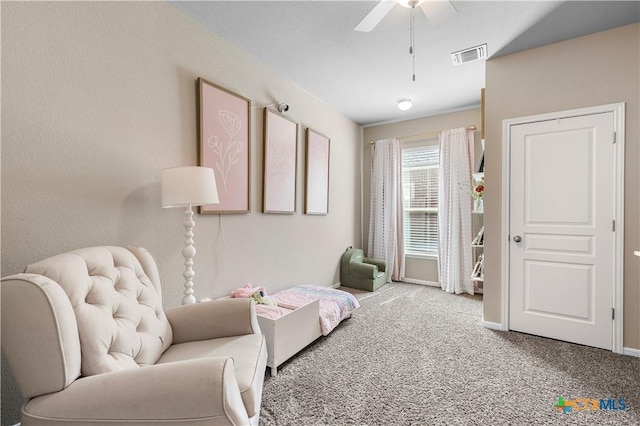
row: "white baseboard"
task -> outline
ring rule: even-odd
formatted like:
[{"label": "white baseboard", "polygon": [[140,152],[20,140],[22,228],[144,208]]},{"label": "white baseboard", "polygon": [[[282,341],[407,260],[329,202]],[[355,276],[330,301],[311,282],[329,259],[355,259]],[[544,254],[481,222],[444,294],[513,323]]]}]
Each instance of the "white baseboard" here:
[{"label": "white baseboard", "polygon": [[[498,323],[486,321],[482,320],[482,326],[486,328],[500,331],[504,331],[501,323]],[[622,353],[624,355],[631,356],[635,357],[640,358],[640,349],[630,348],[624,347]]]},{"label": "white baseboard", "polygon": [[335,289],[341,286],[341,282],[338,282],[332,285],[328,287],[330,288],[334,288]]},{"label": "white baseboard", "polygon": [[502,324],[500,323],[491,322],[482,320],[482,326],[486,328],[495,330],[502,331],[503,329]]},{"label": "white baseboard", "polygon": [[425,285],[429,286],[440,287],[440,283],[436,282],[421,280],[410,278],[402,277],[402,282],[410,283],[415,284]]}]

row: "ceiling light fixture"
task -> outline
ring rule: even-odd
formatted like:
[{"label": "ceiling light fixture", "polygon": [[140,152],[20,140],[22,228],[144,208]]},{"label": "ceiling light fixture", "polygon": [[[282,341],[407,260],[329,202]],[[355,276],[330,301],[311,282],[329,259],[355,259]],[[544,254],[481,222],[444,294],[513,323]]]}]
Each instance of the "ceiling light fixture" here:
[{"label": "ceiling light fixture", "polygon": [[424,0],[396,0],[396,2],[402,6],[409,8],[414,8],[418,6],[424,2]]},{"label": "ceiling light fixture", "polygon": [[403,98],[403,99],[398,100],[398,108],[403,111],[405,111],[409,110],[412,106],[412,100],[407,98]]}]

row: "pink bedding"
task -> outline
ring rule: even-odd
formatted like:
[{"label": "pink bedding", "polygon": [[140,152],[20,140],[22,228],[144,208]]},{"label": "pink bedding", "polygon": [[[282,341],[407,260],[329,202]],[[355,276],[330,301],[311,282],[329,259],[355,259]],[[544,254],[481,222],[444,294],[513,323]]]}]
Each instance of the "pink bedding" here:
[{"label": "pink bedding", "polygon": [[[302,285],[289,289],[280,291],[270,296],[277,303],[279,308],[296,309],[308,304],[315,300],[319,300],[320,314],[320,322],[322,334],[326,336],[344,319],[350,316],[352,312],[360,306],[354,296],[347,292],[330,288],[307,285]],[[268,315],[276,315],[273,311]]]},{"label": "pink bedding", "polygon": [[275,320],[293,311],[279,306],[272,306],[261,304],[256,304],[256,314],[260,316]]}]

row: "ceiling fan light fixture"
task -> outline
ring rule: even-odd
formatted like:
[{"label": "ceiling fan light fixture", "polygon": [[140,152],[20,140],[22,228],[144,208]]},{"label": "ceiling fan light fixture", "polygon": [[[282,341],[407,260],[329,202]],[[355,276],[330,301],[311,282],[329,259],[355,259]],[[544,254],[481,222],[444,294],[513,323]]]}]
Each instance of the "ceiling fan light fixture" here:
[{"label": "ceiling fan light fixture", "polygon": [[412,106],[412,100],[407,98],[403,98],[398,100],[398,107],[401,111],[405,111],[409,110]]},{"label": "ceiling fan light fixture", "polygon": [[404,7],[410,8],[414,8],[418,6],[424,2],[426,0],[396,0],[397,3]]}]

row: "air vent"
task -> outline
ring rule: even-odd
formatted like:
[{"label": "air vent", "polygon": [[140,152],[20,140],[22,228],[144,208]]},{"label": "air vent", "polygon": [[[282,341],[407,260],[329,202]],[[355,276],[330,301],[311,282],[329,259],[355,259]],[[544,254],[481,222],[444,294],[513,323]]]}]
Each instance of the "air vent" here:
[{"label": "air vent", "polygon": [[487,58],[487,45],[483,44],[478,46],[462,50],[457,52],[453,52],[451,55],[453,63],[455,66],[478,60]]}]

